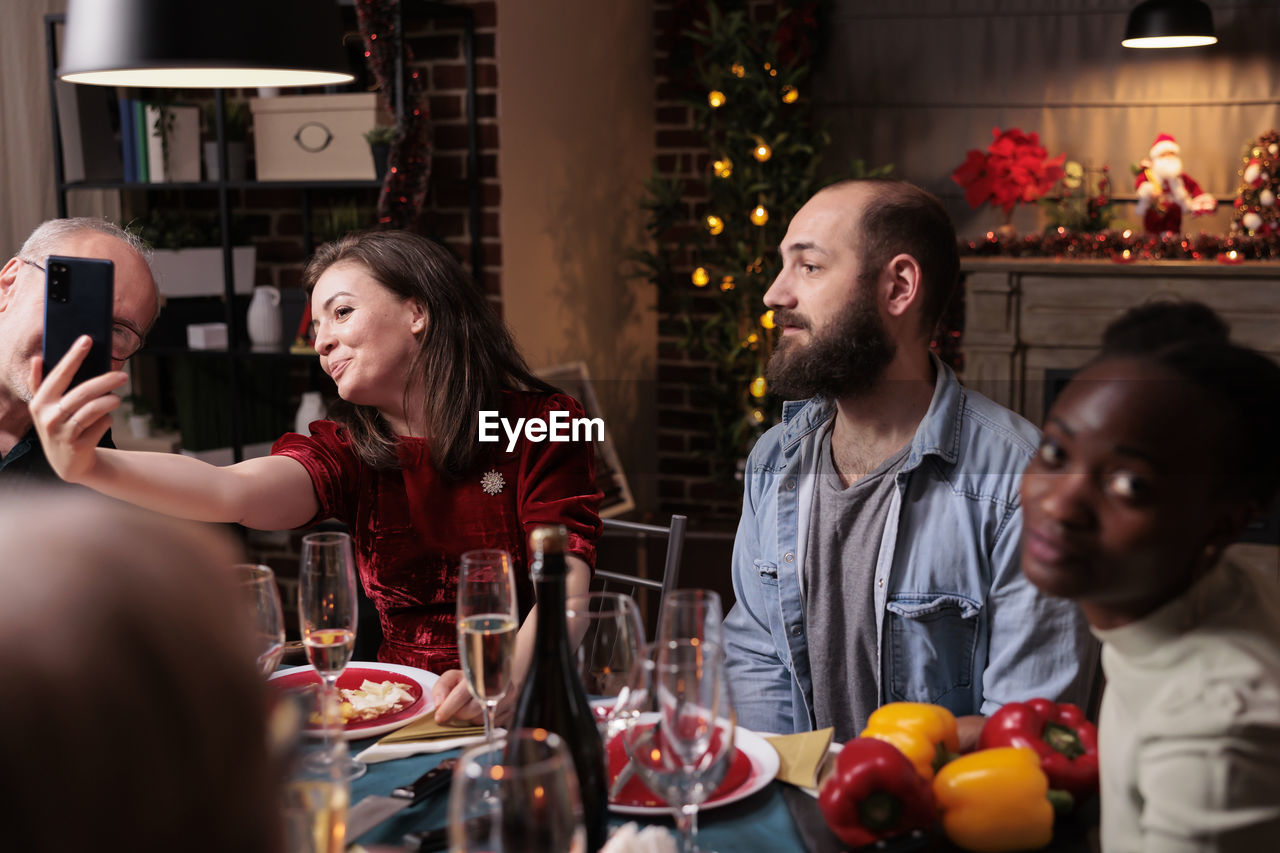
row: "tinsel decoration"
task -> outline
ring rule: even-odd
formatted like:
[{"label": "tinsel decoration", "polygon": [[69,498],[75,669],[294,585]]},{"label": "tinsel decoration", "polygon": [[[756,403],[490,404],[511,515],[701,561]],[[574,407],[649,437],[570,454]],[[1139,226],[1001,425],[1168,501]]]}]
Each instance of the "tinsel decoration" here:
[{"label": "tinsel decoration", "polygon": [[1216,261],[1222,263],[1280,260],[1280,231],[1269,230],[1253,235],[1236,233],[1224,236],[1215,234],[1183,235],[1170,234],[1154,235],[1127,230],[1090,233],[1071,231],[1061,227],[1039,235],[1007,238],[989,231],[983,239],[961,243],[960,251],[963,256],[1002,258],[1055,258],[1079,260],[1107,260],[1119,263],[1135,261],[1168,260]]},{"label": "tinsel decoration", "polygon": [[396,84],[396,49],[402,44],[405,77],[403,91],[405,102],[398,118],[396,136],[390,147],[387,170],[377,204],[377,221],[380,228],[413,228],[425,203],[431,168],[432,147],[425,84],[419,72],[413,70],[413,52],[396,28],[400,15],[401,0],[356,0],[357,17],[365,46],[365,58],[382,93],[394,93]]},{"label": "tinsel decoration", "polygon": [[1273,235],[1280,231],[1280,207],[1276,201],[1280,191],[1280,173],[1276,172],[1280,164],[1280,133],[1273,129],[1265,133],[1246,147],[1242,157],[1242,165],[1238,172],[1241,181],[1234,204],[1232,229],[1248,235]]}]

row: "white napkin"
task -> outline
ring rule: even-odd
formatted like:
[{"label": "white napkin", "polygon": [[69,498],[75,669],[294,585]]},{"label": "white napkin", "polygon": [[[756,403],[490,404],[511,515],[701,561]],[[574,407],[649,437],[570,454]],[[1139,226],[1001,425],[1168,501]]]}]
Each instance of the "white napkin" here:
[{"label": "white napkin", "polygon": [[[402,758],[413,755],[443,752],[485,741],[484,734],[454,738],[419,741],[410,741],[395,743],[376,743],[357,754],[355,758],[366,763],[375,763]],[[495,728],[495,734],[503,734],[504,730]]]},{"label": "white napkin", "polygon": [[669,830],[662,826],[650,825],[642,829],[633,821],[615,829],[599,853],[676,853],[677,847],[674,837]]}]

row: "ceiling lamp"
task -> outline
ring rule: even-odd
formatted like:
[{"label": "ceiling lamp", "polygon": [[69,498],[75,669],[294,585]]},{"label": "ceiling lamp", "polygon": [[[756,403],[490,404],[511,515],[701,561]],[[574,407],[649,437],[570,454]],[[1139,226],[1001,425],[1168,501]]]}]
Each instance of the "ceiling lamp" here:
[{"label": "ceiling lamp", "polygon": [[334,0],[223,0],[188,3],[175,0],[69,0],[66,18],[65,46],[58,77],[69,82],[98,85],[179,88],[226,88],[328,85],[350,82],[355,78],[347,69],[341,20]]},{"label": "ceiling lamp", "polygon": [[1200,0],[1146,0],[1133,9],[1129,17],[1122,45],[1131,48],[1171,48],[1209,45],[1217,42],[1210,7]]}]

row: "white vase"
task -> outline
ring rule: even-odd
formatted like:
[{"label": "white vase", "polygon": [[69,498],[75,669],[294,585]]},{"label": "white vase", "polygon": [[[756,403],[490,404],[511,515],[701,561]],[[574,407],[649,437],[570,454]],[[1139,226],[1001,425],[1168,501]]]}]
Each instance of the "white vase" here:
[{"label": "white vase", "polygon": [[282,342],[281,317],[280,305],[281,297],[279,290],[272,286],[257,286],[247,311],[247,328],[249,337],[254,349],[266,349],[279,348]]},{"label": "white vase", "polygon": [[309,425],[312,421],[325,419],[326,409],[321,393],[317,391],[307,391],[302,394],[301,402],[295,417],[294,431],[302,435],[309,435]]}]

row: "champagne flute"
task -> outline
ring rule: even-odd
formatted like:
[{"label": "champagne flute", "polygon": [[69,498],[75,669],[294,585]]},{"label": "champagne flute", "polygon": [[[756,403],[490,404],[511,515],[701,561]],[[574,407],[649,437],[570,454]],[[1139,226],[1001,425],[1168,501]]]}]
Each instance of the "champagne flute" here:
[{"label": "champagne flute", "polygon": [[482,706],[487,744],[494,744],[493,725],[494,711],[511,686],[516,635],[518,629],[517,608],[510,555],[505,550],[488,549],[465,552],[461,558],[457,607],[457,624],[460,662],[470,693]]},{"label": "champagne flute", "polygon": [[723,780],[732,758],[735,719],[724,673],[723,656],[718,646],[685,641],[650,646],[633,668],[626,691],[619,697],[622,744],[630,765],[644,782],[672,806],[683,852],[695,851],[698,810]]},{"label": "champagne flute", "polygon": [[[334,755],[332,741],[343,726],[337,680],[351,658],[357,625],[356,584],[351,536],[341,532],[320,532],[303,536],[299,591],[299,610],[303,643],[308,658],[322,681],[321,726],[326,748],[317,756],[322,761]],[[344,771],[346,778],[353,779],[363,775],[368,769],[363,762],[346,758]]]},{"label": "champagne flute", "polygon": [[566,615],[572,644],[576,641],[575,658],[578,671],[590,700],[603,743],[607,745],[619,727],[614,723],[618,696],[626,684],[630,671],[644,646],[644,627],[638,606],[632,597],[624,593],[597,591],[569,598],[566,604]]},{"label": "champagne flute", "polygon": [[256,656],[259,668],[264,676],[274,671],[283,655],[285,636],[281,601],[274,573],[269,567],[261,564],[235,564],[232,568],[253,619]]},{"label": "champagne flute", "polygon": [[448,822],[451,853],[585,853],[586,837],[578,783],[573,761],[562,738],[543,729],[519,729],[466,750],[455,766],[451,785]]},{"label": "champagne flute", "polygon": [[676,642],[693,639],[723,647],[723,607],[719,593],[708,589],[680,589],[667,594],[662,606],[662,615],[657,637],[659,643]]},{"label": "champagne flute", "polygon": [[[346,743],[341,739],[319,742],[295,732],[291,747],[287,753],[287,772],[282,811],[285,853],[341,853],[345,849],[347,814],[350,797],[350,784],[344,770],[348,755]],[[305,720],[322,711],[327,698],[313,691],[292,694],[294,719]]]}]

